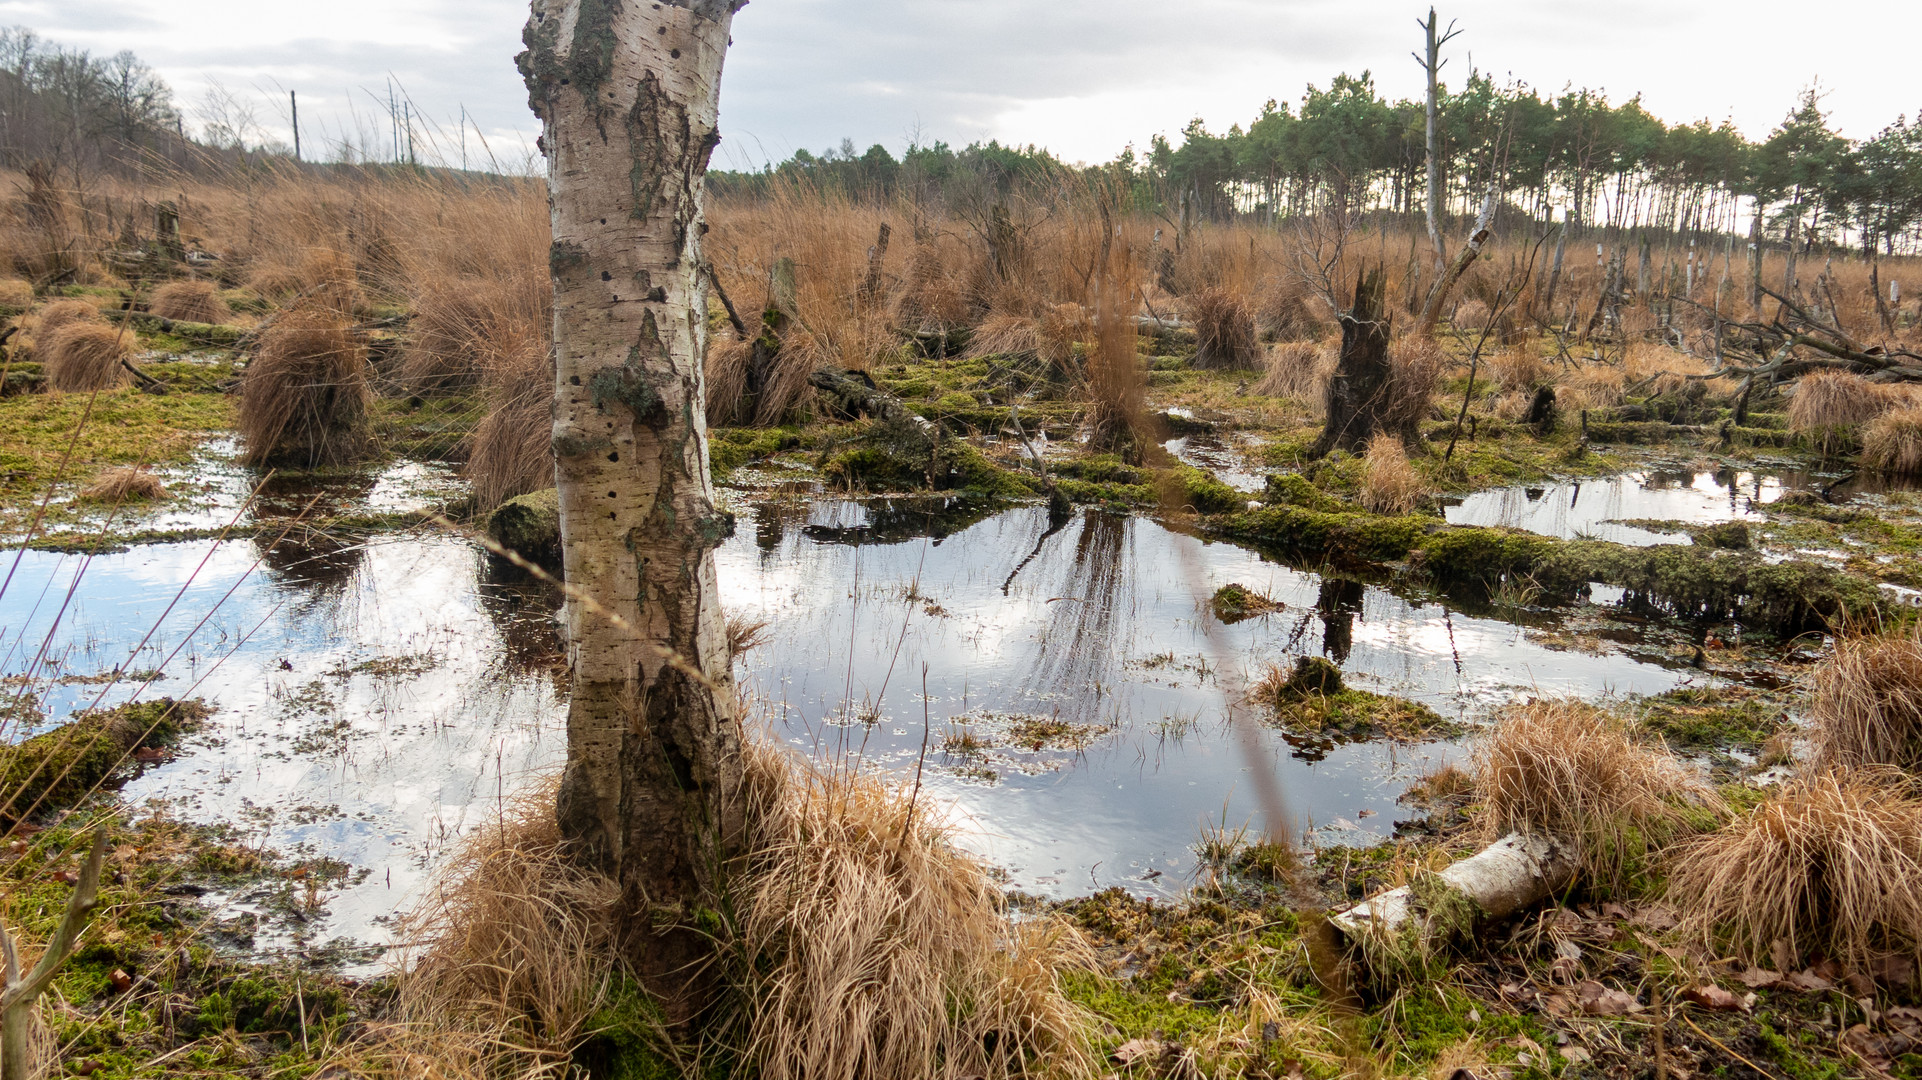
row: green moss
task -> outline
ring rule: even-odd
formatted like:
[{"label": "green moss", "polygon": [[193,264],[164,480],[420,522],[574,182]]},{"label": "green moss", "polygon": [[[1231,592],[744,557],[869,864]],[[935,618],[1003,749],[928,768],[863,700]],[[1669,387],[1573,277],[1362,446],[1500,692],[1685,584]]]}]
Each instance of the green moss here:
[{"label": "green moss", "polygon": [[[227,396],[203,394],[152,395],[125,389],[93,395],[89,413],[89,394],[40,394],[0,398],[0,429],[8,434],[0,443],[0,528],[16,527],[57,477],[67,483],[84,483],[97,470],[108,466],[144,464],[184,464],[192,460],[194,450],[211,434],[232,428],[233,402]],[[64,473],[58,471],[70,444],[73,456]]]},{"label": "green moss", "polygon": [[487,534],[500,545],[529,559],[547,565],[558,565],[561,553],[560,503],[557,489],[545,489],[508,500],[489,514],[486,523]]},{"label": "green moss", "polygon": [[613,978],[599,1007],[584,1025],[585,1036],[573,1053],[574,1064],[586,1075],[601,1080],[680,1080],[684,1075],[670,1056],[662,1052],[662,1034],[667,1030],[664,1014],[639,985],[623,975]]},{"label": "green moss", "polygon": [[1288,557],[1319,563],[1347,564],[1388,562],[1406,558],[1433,524],[1432,520],[1412,517],[1385,517],[1357,512],[1326,513],[1289,506],[1272,506],[1227,515],[1210,523],[1214,530],[1225,536],[1246,540]]},{"label": "green moss", "polygon": [[1340,512],[1346,508],[1342,501],[1323,492],[1298,472],[1279,473],[1267,476],[1263,497],[1265,503],[1273,505],[1286,505],[1323,513]]},{"label": "green moss", "polygon": [[1114,454],[1096,454],[1083,457],[1079,457],[1050,465],[1056,479],[1066,478],[1100,484],[1135,485],[1146,485],[1147,477],[1143,471],[1127,464]]},{"label": "green moss", "polygon": [[1296,694],[1269,698],[1269,721],[1296,741],[1297,749],[1324,752],[1340,744],[1378,740],[1417,741],[1455,737],[1464,733],[1464,729],[1416,702],[1354,689],[1342,689],[1326,694]]},{"label": "green moss", "polygon": [[1282,610],[1285,606],[1236,582],[1218,588],[1211,599],[1211,608],[1217,619],[1226,624],[1231,624],[1249,618]]},{"label": "green moss", "polygon": [[7,759],[0,786],[5,801],[0,816],[13,818],[65,807],[106,782],[137,748],[162,746],[197,728],[210,712],[202,703],[161,698],[78,715],[71,722],[18,744]]},{"label": "green moss", "polygon": [[725,480],[733,471],[750,462],[766,458],[782,451],[799,448],[804,442],[795,428],[730,428],[711,430],[709,441],[710,469],[715,480]]},{"label": "green moss", "polygon": [[1709,688],[1686,687],[1647,699],[1642,703],[1641,727],[1679,751],[1716,751],[1739,750],[1751,753],[1758,752],[1766,741],[1789,726],[1788,717],[1780,708],[1759,694],[1737,687]]},{"label": "green moss", "polygon": [[1042,488],[1038,479],[996,465],[971,444],[950,439],[943,445],[941,453],[947,467],[947,481],[944,487],[972,495],[1005,498],[1015,498],[1036,493]]}]

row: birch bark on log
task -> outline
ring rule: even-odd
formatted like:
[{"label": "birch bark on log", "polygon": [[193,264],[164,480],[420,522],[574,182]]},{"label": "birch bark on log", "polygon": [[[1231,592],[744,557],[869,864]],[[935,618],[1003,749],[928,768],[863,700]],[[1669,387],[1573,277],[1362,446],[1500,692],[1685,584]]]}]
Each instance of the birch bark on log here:
[{"label": "birch bark on log", "polygon": [[732,531],[732,517],[716,511],[708,465],[703,365],[707,336],[702,252],[704,174],[717,141],[718,89],[732,18],[745,0],[533,0],[518,64],[543,127],[540,147],[549,165],[557,391],[553,426],[565,577],[571,588],[565,612],[572,679],[567,764],[556,804],[560,828],[581,863],[618,876],[629,915],[623,951],[677,1020],[703,1006],[707,989],[689,967],[706,954],[705,938],[692,926],[744,840],[741,742],[713,551]]}]

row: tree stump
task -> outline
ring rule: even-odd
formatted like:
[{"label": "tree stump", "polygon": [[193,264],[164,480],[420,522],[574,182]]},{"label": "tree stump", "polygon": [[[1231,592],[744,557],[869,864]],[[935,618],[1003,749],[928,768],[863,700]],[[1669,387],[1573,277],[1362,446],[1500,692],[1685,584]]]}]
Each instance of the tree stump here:
[{"label": "tree stump", "polygon": [[1336,449],[1352,450],[1364,446],[1382,425],[1382,417],[1391,404],[1393,372],[1388,353],[1390,327],[1384,304],[1385,281],[1382,269],[1364,270],[1356,283],[1354,307],[1339,316],[1342,336],[1337,369],[1328,389],[1326,422],[1322,434],[1310,453],[1316,459]]}]

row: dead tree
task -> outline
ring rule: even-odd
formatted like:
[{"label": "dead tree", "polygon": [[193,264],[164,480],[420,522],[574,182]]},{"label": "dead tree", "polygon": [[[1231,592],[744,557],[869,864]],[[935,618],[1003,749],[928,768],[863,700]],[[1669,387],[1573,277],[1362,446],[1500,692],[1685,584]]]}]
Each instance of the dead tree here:
[{"label": "dead tree", "polygon": [[534,0],[518,64],[543,131],[539,144],[549,167],[556,350],[555,449],[567,598],[565,616],[572,681],[566,766],[556,803],[559,827],[578,863],[617,878],[622,889],[625,958],[676,1021],[688,1020],[712,999],[711,937],[697,923],[717,903],[723,876],[744,850],[746,807],[741,737],[713,553],[734,525],[714,504],[703,408],[707,321],[702,249],[704,174],[716,142],[720,78],[733,15],[745,0],[660,0],[656,3],[612,4],[586,0]]},{"label": "dead tree", "polygon": [[1336,449],[1352,450],[1365,445],[1377,431],[1390,430],[1403,437],[1411,433],[1397,415],[1393,365],[1389,357],[1390,324],[1385,305],[1385,279],[1381,268],[1363,271],[1356,285],[1352,310],[1339,315],[1342,337],[1337,367],[1327,393],[1327,414],[1324,429],[1309,456],[1319,458]]},{"label": "dead tree", "polygon": [[1463,275],[1475,262],[1492,234],[1491,223],[1495,209],[1497,194],[1495,187],[1491,184],[1469,241],[1430,291],[1418,321],[1416,335],[1431,338],[1448,296]]},{"label": "dead tree", "polygon": [[1427,20],[1417,22],[1426,32],[1426,54],[1411,54],[1424,69],[1426,78],[1426,225],[1434,257],[1435,270],[1439,276],[1446,264],[1446,257],[1440,222],[1442,195],[1441,186],[1441,165],[1438,149],[1439,71],[1446,63],[1440,57],[1440,48],[1459,34],[1453,21],[1445,33],[1438,33],[1438,17],[1432,5]]}]

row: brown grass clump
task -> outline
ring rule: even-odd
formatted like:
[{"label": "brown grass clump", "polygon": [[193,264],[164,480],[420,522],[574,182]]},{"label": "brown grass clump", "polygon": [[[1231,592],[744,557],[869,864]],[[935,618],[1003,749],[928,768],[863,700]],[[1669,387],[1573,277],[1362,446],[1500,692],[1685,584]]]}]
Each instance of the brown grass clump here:
[{"label": "brown grass clump", "polygon": [[1888,411],[1894,403],[1882,388],[1853,373],[1823,371],[1805,376],[1798,382],[1790,403],[1789,416],[1792,429],[1812,437],[1823,454],[1834,453],[1850,442],[1857,427]]},{"label": "brown grass clump", "polygon": [[1820,955],[1859,965],[1884,949],[1922,955],[1922,805],[1887,775],[1826,771],[1791,782],[1766,801],[1719,830],[1690,841],[1674,851],[1668,893],[1685,915],[1685,925],[1705,941],[1719,945],[1718,934],[1753,964],[1773,966],[1774,942],[1785,941],[1794,957]]},{"label": "brown grass clump", "polygon": [[98,308],[88,301],[77,299],[64,299],[50,302],[43,307],[36,316],[34,332],[38,340],[44,341],[60,328],[73,323],[100,323],[102,319]]},{"label": "brown grass clump", "polygon": [[874,776],[824,776],[788,762],[768,744],[755,743],[752,757],[759,799],[755,815],[756,850],[739,927],[746,1005],[746,1045],[762,1076],[774,1080],[834,1077],[954,1078],[1092,1074],[1083,1038],[1088,1018],[1060,994],[1057,973],[1087,964],[1091,954],[1070,928],[1054,921],[1009,921],[999,891],[981,864],[954,851],[944,830]]},{"label": "brown grass clump", "polygon": [[1269,350],[1265,373],[1252,389],[1256,394],[1289,398],[1306,403],[1318,409],[1324,406],[1329,381],[1332,376],[1336,361],[1335,354],[1312,341],[1294,341],[1278,344]]},{"label": "brown grass clump", "polygon": [[471,277],[430,282],[414,301],[408,342],[398,375],[403,385],[416,392],[467,388],[477,384],[492,362],[534,345],[543,351],[551,334],[552,288],[546,266],[534,266],[522,272],[493,277]]},{"label": "brown grass clump", "polygon": [[243,462],[250,465],[285,464],[301,467],[347,464],[361,460],[369,450],[371,393],[364,350],[338,315],[321,307],[302,307],[288,312],[263,333],[241,380],[241,399],[237,426],[244,446]]},{"label": "brown grass clump", "polygon": [[1913,770],[1922,768],[1922,632],[1912,630],[1901,634],[1839,637],[1830,658],[1815,670],[1812,715],[1816,759],[1821,765],[1844,769],[1886,765]]},{"label": "brown grass clump", "polygon": [[148,309],[154,315],[177,321],[211,324],[224,324],[232,318],[232,313],[213,282],[202,280],[181,280],[167,283],[155,289],[148,303]]},{"label": "brown grass clump", "polygon": [[1137,354],[1135,330],[1128,320],[1111,305],[1097,317],[1095,345],[1086,362],[1089,400],[1088,422],[1091,444],[1097,447],[1118,447],[1130,438],[1145,408],[1146,379]]},{"label": "brown grass clump", "polygon": [[77,495],[83,501],[117,505],[122,503],[159,500],[168,496],[167,489],[159,479],[143,469],[131,467],[113,467],[101,471]]},{"label": "brown grass clump", "polygon": [[1805,376],[1798,381],[1789,409],[1791,425],[1797,431],[1821,431],[1866,423],[1887,409],[1887,399],[1881,388],[1857,374],[1835,371],[1820,371]]},{"label": "brown grass clump", "polygon": [[1549,379],[1550,369],[1546,360],[1540,356],[1531,344],[1496,352],[1482,359],[1482,367],[1499,392],[1527,394]]},{"label": "brown grass clump", "polygon": [[399,983],[394,1018],[370,1031],[369,1045],[342,1048],[362,1062],[388,1063],[397,1075],[473,1078],[564,1073],[574,1047],[590,1033],[588,1023],[606,998],[613,973],[620,888],[614,880],[578,869],[566,856],[553,810],[554,778],[504,805],[444,862],[433,889],[407,920],[408,940],[429,943]]},{"label": "brown grass clump", "polygon": [[1259,290],[1254,314],[1257,329],[1263,340],[1284,342],[1313,341],[1326,327],[1325,320],[1319,317],[1317,302],[1297,283],[1291,279],[1267,285]]},{"label": "brown grass clump", "polygon": [[484,380],[491,409],[475,431],[473,449],[465,470],[472,488],[476,510],[484,512],[516,496],[555,486],[556,478],[552,447],[554,375],[547,347],[531,342],[486,370]]},{"label": "brown grass clump", "polygon": [[1862,452],[1858,462],[1869,468],[1894,474],[1914,474],[1922,471],[1922,407],[1905,407],[1879,415],[1865,424],[1861,430]]},{"label": "brown grass clump", "polygon": [[247,281],[248,287],[261,296],[286,304],[319,307],[350,318],[361,302],[359,279],[351,256],[330,248],[318,247],[306,251],[290,262],[265,262],[256,266]]},{"label": "brown grass clump", "polygon": [[56,390],[84,393],[118,388],[128,382],[131,374],[121,362],[133,348],[133,336],[116,327],[96,322],[68,322],[50,333],[36,336],[35,355],[42,362],[49,384]]},{"label": "brown grass clump", "polygon": [[31,283],[18,278],[0,278],[0,307],[22,310],[30,308],[36,298]]},{"label": "brown grass clump", "polygon": [[1206,369],[1239,369],[1255,367],[1260,353],[1253,313],[1245,297],[1225,287],[1210,287],[1196,291],[1186,299],[1186,314],[1197,332],[1198,346],[1193,362],[1195,367]]},{"label": "brown grass clump", "polygon": [[1384,392],[1388,396],[1376,414],[1380,429],[1398,433],[1415,433],[1432,408],[1434,394],[1447,365],[1447,358],[1438,344],[1426,337],[1404,337],[1392,343],[1389,352],[1391,372],[1389,385]]},{"label": "brown grass clump", "polygon": [[1406,514],[1419,506],[1426,494],[1426,486],[1412,465],[1399,437],[1386,433],[1377,433],[1367,444],[1365,455],[1365,469],[1359,495],[1362,505],[1370,511],[1387,514]]},{"label": "brown grass clump", "polygon": [[1490,310],[1487,304],[1478,299],[1471,298],[1462,301],[1457,307],[1451,322],[1456,329],[1464,333],[1477,335],[1487,328],[1490,320]]},{"label": "brown grass clump", "polygon": [[1574,699],[1537,699],[1505,709],[1494,728],[1481,738],[1474,753],[1483,832],[1490,841],[1512,832],[1547,834],[1575,844],[1592,881],[1619,885],[1631,863],[1687,832],[1696,820],[1725,812],[1719,797],[1664,749],[1637,737],[1622,719]]},{"label": "brown grass clump", "polygon": [[729,333],[710,337],[704,363],[707,422],[710,428],[734,425],[752,420],[747,394],[748,366],[753,344]]},{"label": "brown grass clump", "polygon": [[[717,942],[722,979],[730,989],[720,1041],[771,1080],[842,1077],[956,1080],[962,1077],[1089,1076],[1088,1018],[1059,992],[1058,973],[1091,962],[1087,947],[1072,930],[1053,920],[1011,921],[985,867],[954,849],[923,806],[886,788],[878,778],[818,774],[762,740],[746,746],[753,801],[751,855],[733,892],[735,920]],[[459,851],[410,923],[408,937],[426,946],[400,984],[395,1018],[342,1056],[415,1075],[469,1078],[558,1074],[585,1038],[619,974],[620,889],[615,881],[576,869],[566,857],[552,814],[553,780],[509,805]]]}]

